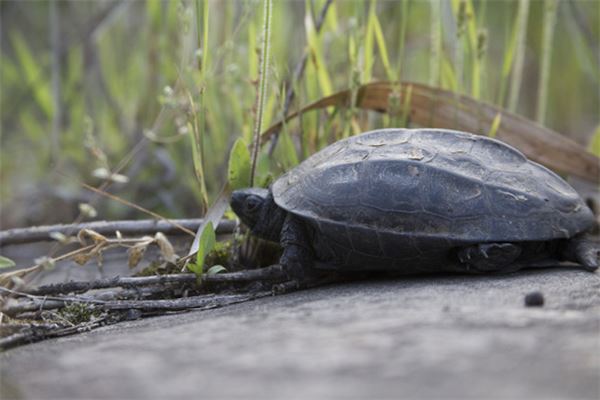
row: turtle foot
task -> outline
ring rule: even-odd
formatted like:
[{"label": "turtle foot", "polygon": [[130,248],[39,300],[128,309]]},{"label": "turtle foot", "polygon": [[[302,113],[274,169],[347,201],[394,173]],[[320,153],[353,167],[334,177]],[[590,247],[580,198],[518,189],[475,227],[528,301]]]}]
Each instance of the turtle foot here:
[{"label": "turtle foot", "polygon": [[574,238],[569,241],[563,255],[566,260],[576,262],[582,266],[585,269],[589,271],[596,271],[600,265],[600,243],[597,242],[586,237],[577,237],[579,238]]},{"label": "turtle foot", "polygon": [[521,247],[511,243],[484,243],[461,248],[458,253],[458,256],[461,263],[474,268],[481,272],[493,272],[503,270],[517,259],[521,253]]}]

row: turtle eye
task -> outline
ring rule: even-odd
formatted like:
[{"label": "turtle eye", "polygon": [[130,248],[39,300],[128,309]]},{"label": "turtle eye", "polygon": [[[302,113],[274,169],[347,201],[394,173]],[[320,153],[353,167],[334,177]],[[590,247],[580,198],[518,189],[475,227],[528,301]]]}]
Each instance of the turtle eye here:
[{"label": "turtle eye", "polygon": [[254,212],[258,209],[261,204],[262,203],[260,199],[254,196],[251,196],[246,199],[245,204],[245,208],[247,212]]}]

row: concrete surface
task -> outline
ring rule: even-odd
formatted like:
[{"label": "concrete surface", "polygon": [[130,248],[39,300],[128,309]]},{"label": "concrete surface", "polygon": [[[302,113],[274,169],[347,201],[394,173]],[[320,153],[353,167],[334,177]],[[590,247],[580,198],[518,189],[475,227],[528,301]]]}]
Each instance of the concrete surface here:
[{"label": "concrete surface", "polygon": [[[88,398],[194,398],[309,399],[336,398],[367,399],[425,398],[600,399],[600,274],[563,269],[528,271],[502,276],[436,276],[387,281],[371,281],[337,285],[254,301],[217,310],[181,314],[124,323],[79,335],[47,341],[10,350],[0,355],[1,398],[51,399]],[[543,308],[525,308],[522,302],[526,293],[541,289],[547,302]]]}]

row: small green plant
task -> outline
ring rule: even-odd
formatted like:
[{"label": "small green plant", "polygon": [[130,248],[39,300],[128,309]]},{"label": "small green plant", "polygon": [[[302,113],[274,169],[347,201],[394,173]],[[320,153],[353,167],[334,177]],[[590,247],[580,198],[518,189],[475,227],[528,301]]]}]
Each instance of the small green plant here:
[{"label": "small green plant", "polygon": [[9,268],[13,267],[16,265],[14,261],[6,257],[2,256],[0,256],[0,269]]},{"label": "small green plant", "polygon": [[98,309],[93,305],[88,303],[74,302],[67,305],[56,313],[60,320],[65,321],[73,325],[78,325],[90,322],[98,318],[102,315],[102,310]]},{"label": "small green plant", "polygon": [[216,238],[215,233],[213,226],[210,221],[204,228],[202,232],[200,237],[198,250],[196,255],[195,262],[188,263],[187,268],[194,273],[200,278],[204,272],[204,267],[207,256],[214,247],[216,242]]}]

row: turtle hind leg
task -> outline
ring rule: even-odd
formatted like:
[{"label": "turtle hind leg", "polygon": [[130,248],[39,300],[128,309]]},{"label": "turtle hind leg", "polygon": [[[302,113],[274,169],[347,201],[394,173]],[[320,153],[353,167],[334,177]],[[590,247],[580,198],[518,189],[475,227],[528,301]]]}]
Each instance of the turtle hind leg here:
[{"label": "turtle hind leg", "polygon": [[522,250],[520,246],[512,243],[483,243],[469,246],[459,249],[458,254],[459,261],[469,269],[473,269],[480,272],[493,272],[506,270],[521,254]]},{"label": "turtle hind leg", "polygon": [[581,265],[585,270],[594,271],[600,266],[600,244],[586,236],[576,236],[568,241],[562,252],[562,255],[565,260],[575,262]]}]

